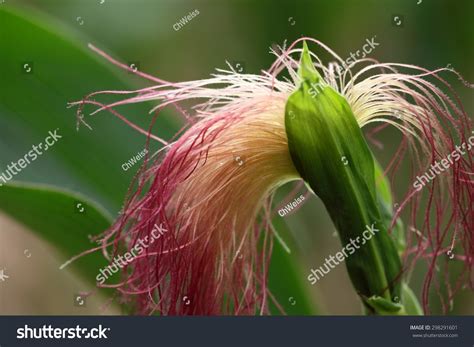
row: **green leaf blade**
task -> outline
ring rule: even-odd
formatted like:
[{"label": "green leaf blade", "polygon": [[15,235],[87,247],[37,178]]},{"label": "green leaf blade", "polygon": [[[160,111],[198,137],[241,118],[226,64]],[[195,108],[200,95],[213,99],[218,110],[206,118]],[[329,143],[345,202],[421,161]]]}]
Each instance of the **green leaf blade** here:
[{"label": "green leaf blade", "polygon": [[[64,262],[75,256],[98,246],[98,244],[90,241],[89,236],[100,234],[110,226],[111,218],[99,205],[81,195],[51,187],[43,185],[21,184],[13,184],[0,187],[0,209],[30,228],[40,237],[55,247],[63,256]],[[95,286],[96,282],[95,278],[100,268],[107,265],[106,261],[101,252],[97,251],[84,256],[71,263],[70,268],[82,275],[87,281]]]}]

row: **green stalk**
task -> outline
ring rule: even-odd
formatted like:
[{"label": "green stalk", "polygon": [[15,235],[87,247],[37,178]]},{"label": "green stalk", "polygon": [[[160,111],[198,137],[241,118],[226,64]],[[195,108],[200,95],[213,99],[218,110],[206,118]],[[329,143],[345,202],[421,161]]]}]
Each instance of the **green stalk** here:
[{"label": "green stalk", "polygon": [[[300,87],[288,99],[285,112],[285,123],[291,157],[297,170],[316,195],[320,197],[337,229],[343,245],[354,244],[357,239],[359,248],[345,259],[350,278],[368,313],[375,314],[406,314],[402,301],[401,261],[395,242],[387,231],[387,221],[391,220],[391,210],[386,208],[381,212],[380,203],[387,204],[387,199],[390,195],[390,189],[385,185],[379,194],[376,188],[376,163],[347,101],[331,87],[327,86],[314,67],[305,43],[299,74],[302,79]],[[366,229],[379,230],[368,240],[363,237]]]}]

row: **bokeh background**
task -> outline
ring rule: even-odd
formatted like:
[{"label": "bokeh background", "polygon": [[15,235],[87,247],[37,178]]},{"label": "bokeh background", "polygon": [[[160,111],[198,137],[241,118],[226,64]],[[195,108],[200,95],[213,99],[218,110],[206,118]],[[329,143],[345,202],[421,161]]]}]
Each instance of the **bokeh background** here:
[{"label": "bokeh background", "polygon": [[[226,68],[226,62],[248,73],[260,73],[274,62],[268,48],[276,44],[290,43],[301,36],[312,36],[327,44],[343,58],[358,50],[373,36],[379,44],[369,56],[384,62],[410,63],[432,69],[449,65],[470,81],[474,81],[474,26],[472,22],[474,2],[470,0],[315,0],[308,1],[224,0],[2,0],[0,4],[0,171],[29,151],[32,145],[41,142],[50,130],[58,128],[63,137],[56,145],[17,175],[14,181],[51,185],[77,193],[68,200],[16,187],[0,187],[0,266],[10,278],[0,282],[0,314],[101,314],[120,313],[119,302],[109,293],[96,293],[87,272],[71,269],[59,270],[59,265],[91,243],[86,238],[102,230],[104,222],[91,211],[95,201],[109,219],[118,213],[129,185],[139,166],[126,171],[120,166],[144,148],[146,139],[109,114],[85,118],[94,130],[83,128],[76,132],[75,110],[67,108],[67,104],[97,90],[138,88],[150,85],[147,81],[115,67],[89,50],[87,44],[92,43],[125,64],[135,64],[139,70],[166,80],[177,81],[206,78],[217,68]],[[339,266],[312,287],[306,279],[311,268],[321,265],[326,257],[337,252],[341,246],[329,217],[319,199],[312,196],[297,212],[276,221],[292,251],[289,256],[277,252],[271,271],[271,286],[289,314],[361,314],[361,307],[350,283],[344,266]],[[394,131],[388,130],[382,134],[385,146],[374,151],[381,164],[388,164],[400,138]],[[146,128],[151,118],[148,113],[153,103],[121,107],[121,113]],[[178,115],[169,108],[160,118],[154,132],[169,138],[180,124]],[[474,314],[473,292],[465,290],[459,293],[449,314]],[[473,115],[474,105],[473,92],[455,78],[447,77],[463,101],[468,114]],[[394,186],[395,200],[403,195],[408,184],[408,168],[403,166]],[[413,274],[410,284],[417,294],[421,291],[424,269],[422,264]],[[175,23],[195,9],[200,13],[179,30],[174,30]],[[274,201],[282,201],[289,187],[282,188]],[[95,257],[88,265],[100,269]],[[78,304],[77,295],[84,295],[84,304]],[[440,307],[433,303],[433,313],[440,313]],[[53,246],[58,238],[63,248]]]}]

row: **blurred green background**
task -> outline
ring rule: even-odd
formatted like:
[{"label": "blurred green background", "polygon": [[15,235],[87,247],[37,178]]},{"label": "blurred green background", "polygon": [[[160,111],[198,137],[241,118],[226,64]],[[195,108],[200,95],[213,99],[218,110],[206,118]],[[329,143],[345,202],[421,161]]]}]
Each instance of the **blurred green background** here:
[{"label": "blurred green background", "polygon": [[[83,128],[76,132],[75,109],[66,108],[67,102],[78,100],[90,92],[111,89],[130,89],[150,86],[148,82],[113,66],[89,50],[87,44],[92,43],[124,63],[137,65],[140,71],[171,81],[180,81],[206,78],[217,68],[225,68],[227,61],[249,73],[259,73],[271,65],[274,57],[268,53],[271,45],[292,41],[304,35],[319,39],[345,59],[374,36],[379,44],[369,56],[381,61],[413,64],[433,69],[449,65],[470,81],[474,81],[474,26],[472,20],[474,5],[473,0],[314,0],[310,1],[228,0],[197,1],[179,0],[3,0],[0,4],[0,171],[29,151],[32,145],[41,142],[50,130],[58,128],[63,138],[51,149],[15,177],[15,181],[46,184],[82,194],[70,197],[36,192],[28,187],[0,187],[0,226],[0,270],[4,268],[10,279],[0,283],[0,314],[48,314],[117,313],[113,303],[108,310],[101,307],[110,301],[110,293],[88,296],[86,308],[75,303],[77,293],[94,291],[92,274],[100,267],[100,257],[81,261],[74,272],[58,270],[58,266],[70,257],[91,246],[87,236],[99,233],[119,211],[130,182],[140,165],[125,172],[120,166],[144,148],[145,138],[108,113],[85,118],[94,130]],[[313,196],[299,211],[276,221],[292,250],[289,256],[277,248],[271,271],[271,286],[289,314],[361,314],[361,307],[350,283],[344,266],[339,266],[312,287],[306,279],[311,268],[321,265],[326,257],[340,250],[340,243],[323,205]],[[169,139],[181,123],[176,113],[169,108],[160,117],[154,132]],[[389,130],[380,135],[385,145],[382,150],[373,148],[381,164],[388,164],[399,141],[397,132]],[[148,112],[154,103],[126,106],[120,109],[129,119],[146,128],[151,118]],[[460,291],[450,314],[474,314],[473,292]],[[474,107],[473,93],[455,78],[447,77],[463,101],[467,113],[472,116]],[[402,197],[407,186],[408,168],[404,166],[397,178],[394,194],[395,200]],[[424,269],[421,265],[415,272],[410,283],[417,294],[421,289]],[[180,19],[196,9],[200,13],[178,31],[172,28]],[[60,243],[63,251],[57,251],[40,239]],[[279,192],[275,201],[282,201],[288,185]],[[441,312],[435,301],[432,312]],[[103,207],[95,209],[93,201]]]}]

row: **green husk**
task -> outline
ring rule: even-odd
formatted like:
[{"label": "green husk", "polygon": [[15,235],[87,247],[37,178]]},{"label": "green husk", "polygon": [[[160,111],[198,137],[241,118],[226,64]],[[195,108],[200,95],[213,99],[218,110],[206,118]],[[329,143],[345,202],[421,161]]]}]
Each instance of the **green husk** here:
[{"label": "green husk", "polygon": [[[388,234],[387,227],[391,221],[393,212],[390,188],[371,152],[353,113],[346,100],[332,88],[325,83],[315,68],[311,60],[308,49],[305,43],[299,73],[302,81],[298,89],[288,99],[285,112],[285,124],[291,157],[298,172],[317,196],[322,200],[338,231],[342,244],[346,245],[357,239],[362,240],[365,229],[375,226],[378,231],[368,240],[353,254],[346,258],[346,266],[351,280],[369,314],[403,314],[407,313],[403,305],[403,296],[401,276],[402,270],[399,254],[404,250],[403,225],[399,221],[392,236]],[[381,178],[376,189],[376,177]]]},{"label": "green husk", "polygon": [[[377,195],[378,202],[380,210],[386,226],[391,224],[394,211],[393,210],[393,203],[390,185],[387,178],[384,176],[383,171],[378,163],[374,158],[375,168],[375,175]],[[405,251],[406,247],[405,232],[403,223],[399,217],[392,229],[392,237],[395,243],[399,256]]]}]

